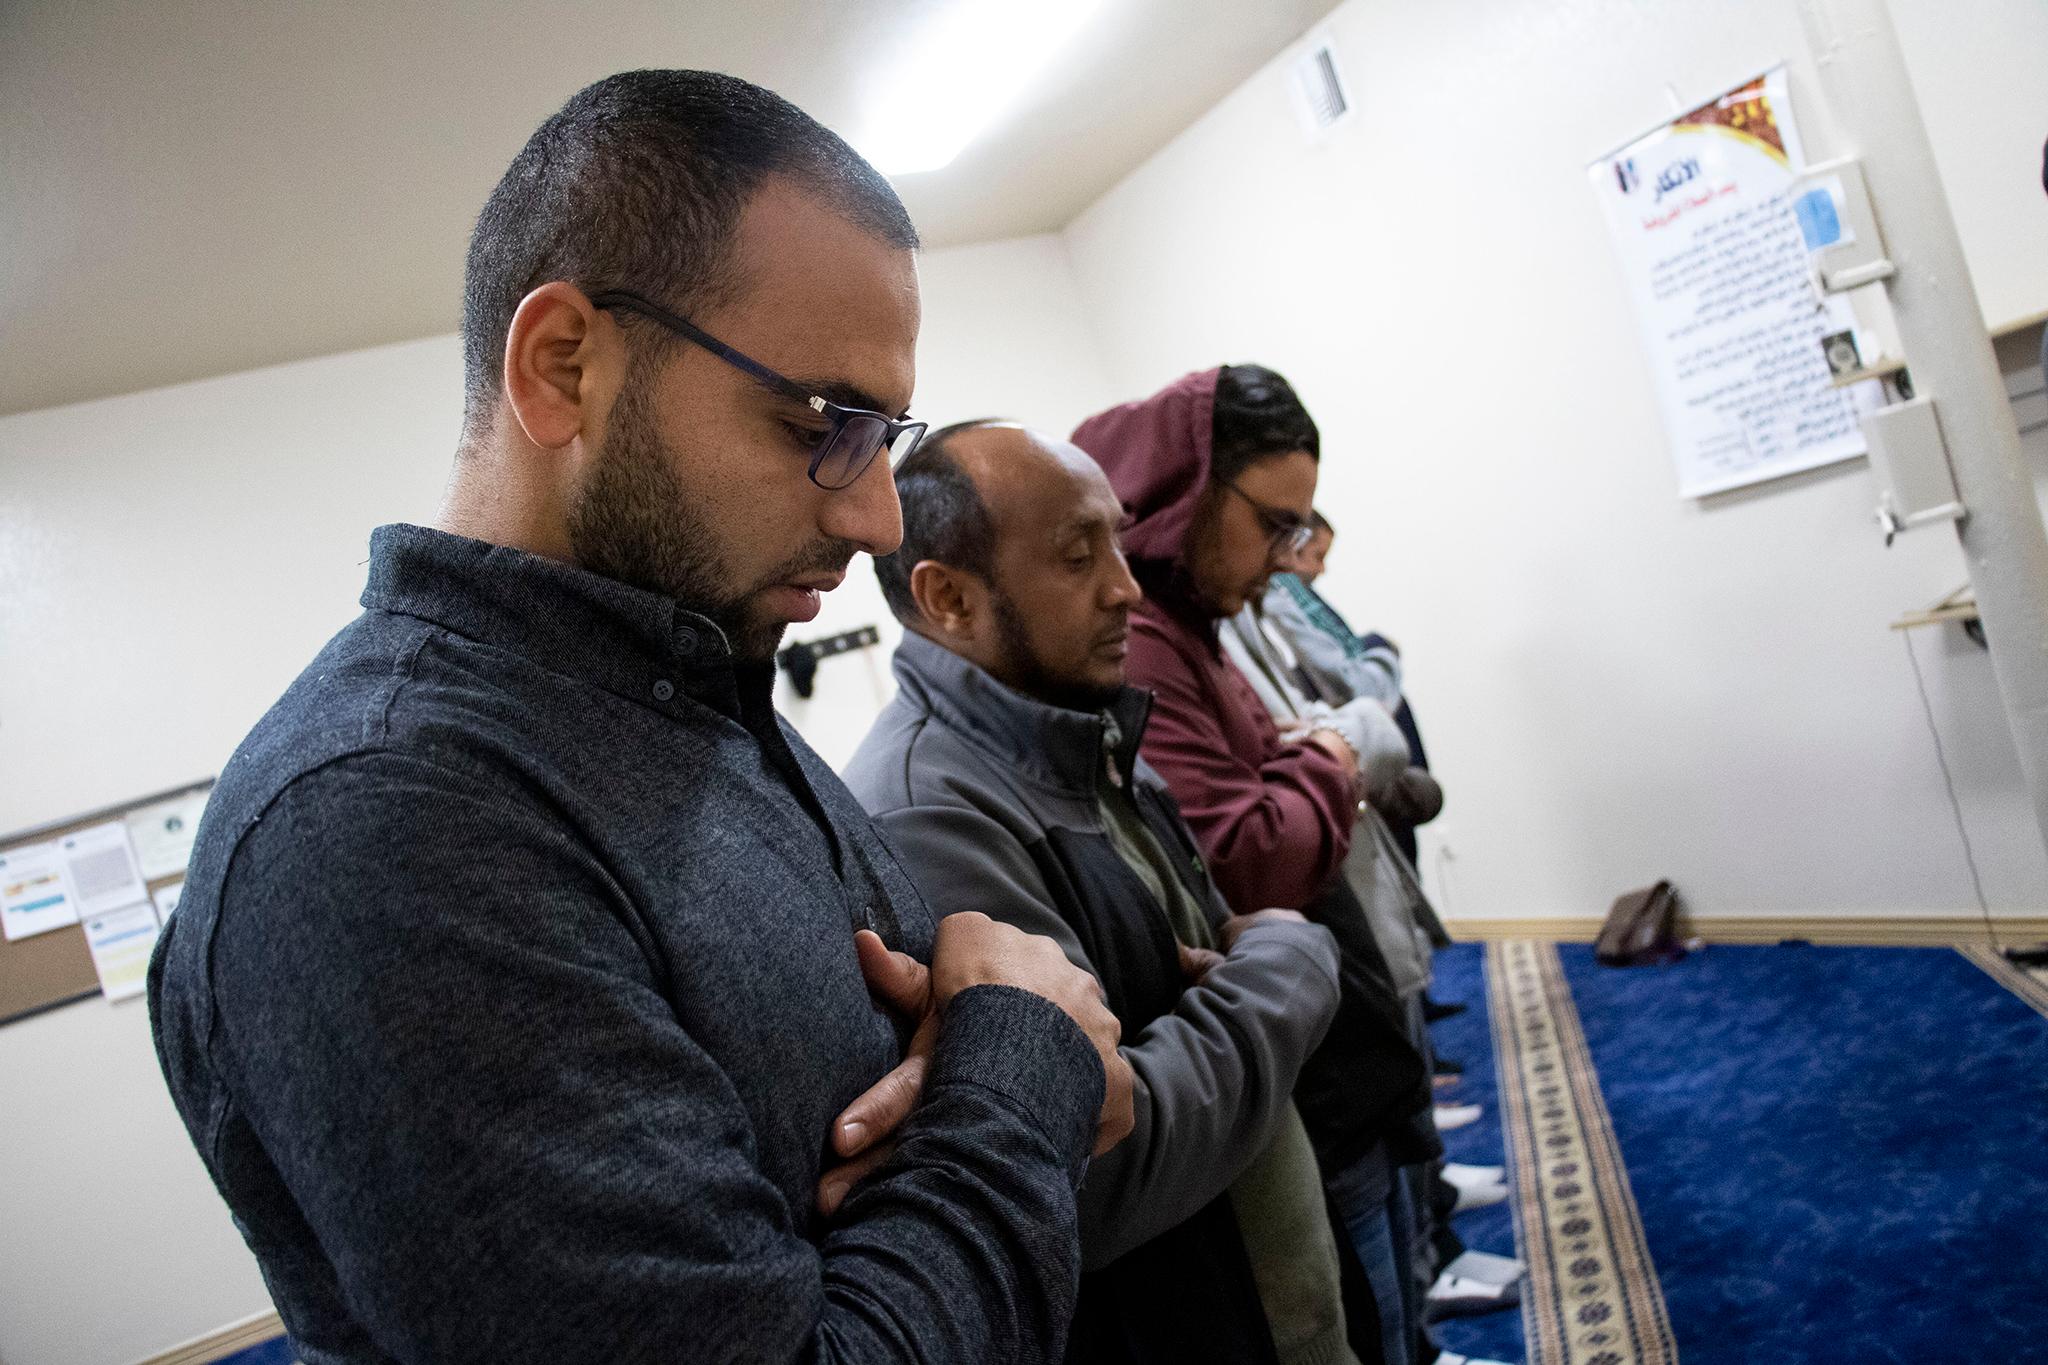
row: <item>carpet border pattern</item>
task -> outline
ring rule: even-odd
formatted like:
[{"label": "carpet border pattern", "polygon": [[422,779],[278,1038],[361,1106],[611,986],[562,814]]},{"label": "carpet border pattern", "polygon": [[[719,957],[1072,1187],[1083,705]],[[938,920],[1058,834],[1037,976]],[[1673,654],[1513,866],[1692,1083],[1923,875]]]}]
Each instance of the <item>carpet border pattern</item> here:
[{"label": "carpet border pattern", "polygon": [[1957,951],[2042,1015],[2048,1018],[2048,981],[2013,964],[1995,950],[1981,945],[1960,946]]},{"label": "carpet border pattern", "polygon": [[1528,1365],[1677,1365],[1678,1357],[1661,1289],[1644,1238],[1640,1217],[1555,944],[1529,939],[1488,943],[1485,963],[1504,1139],[1510,1164],[1517,1240],[1530,1271],[1522,1297]]}]

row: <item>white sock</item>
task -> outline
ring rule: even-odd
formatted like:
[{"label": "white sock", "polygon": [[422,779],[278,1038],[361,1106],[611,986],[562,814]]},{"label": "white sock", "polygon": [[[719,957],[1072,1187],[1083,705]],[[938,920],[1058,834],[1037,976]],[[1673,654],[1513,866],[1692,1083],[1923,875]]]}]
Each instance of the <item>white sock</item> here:
[{"label": "white sock", "polygon": [[1447,1272],[1440,1274],[1427,1293],[1427,1298],[1431,1300],[1464,1299],[1498,1299],[1506,1292],[1507,1286],[1455,1276]]},{"label": "white sock", "polygon": [[1446,1132],[1461,1128],[1477,1121],[1484,1114],[1481,1106],[1474,1104],[1460,1105],[1435,1105],[1433,1112],[1435,1125],[1439,1132]]},{"label": "white sock", "polygon": [[1448,1162],[1441,1171],[1442,1178],[1452,1185],[1462,1189],[1470,1186],[1499,1184],[1505,1181],[1506,1169],[1502,1166],[1482,1166]]},{"label": "white sock", "polygon": [[1527,1266],[1520,1259],[1471,1250],[1467,1250],[1454,1259],[1444,1268],[1446,1273],[1469,1279],[1476,1279],[1491,1283],[1506,1284],[1519,1279],[1526,1273]]},{"label": "white sock", "polygon": [[1503,1184],[1458,1187],[1453,1212],[1459,1213],[1504,1202],[1508,1196],[1507,1187]]}]

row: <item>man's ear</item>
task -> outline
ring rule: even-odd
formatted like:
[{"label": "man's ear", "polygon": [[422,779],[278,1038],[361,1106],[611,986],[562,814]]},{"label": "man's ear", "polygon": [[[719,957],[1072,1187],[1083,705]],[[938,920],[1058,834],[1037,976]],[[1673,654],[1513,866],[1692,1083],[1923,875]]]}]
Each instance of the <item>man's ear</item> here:
[{"label": "man's ear", "polygon": [[581,435],[597,433],[623,382],[626,359],[621,331],[578,289],[563,281],[553,281],[536,288],[521,301],[507,332],[502,389],[513,417],[532,444],[547,450],[561,450]]},{"label": "man's ear", "polygon": [[931,631],[942,638],[961,638],[972,634],[982,605],[979,580],[935,560],[922,560],[913,567],[909,581],[912,596]]}]

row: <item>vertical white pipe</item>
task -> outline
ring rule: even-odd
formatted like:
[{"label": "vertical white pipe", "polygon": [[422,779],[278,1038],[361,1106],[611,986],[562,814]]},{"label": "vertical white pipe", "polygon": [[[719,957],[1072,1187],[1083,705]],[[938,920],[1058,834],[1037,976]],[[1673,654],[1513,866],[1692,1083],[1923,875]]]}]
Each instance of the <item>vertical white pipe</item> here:
[{"label": "vertical white pipe", "polygon": [[1859,155],[1889,257],[1899,270],[1887,287],[1916,392],[1933,398],[1967,517],[1957,527],[1987,637],[1995,676],[2044,840],[2048,843],[2048,536],[2020,448],[2018,431],[1885,0],[1800,0],[1801,14],[1826,98],[1850,145],[1839,150]]}]

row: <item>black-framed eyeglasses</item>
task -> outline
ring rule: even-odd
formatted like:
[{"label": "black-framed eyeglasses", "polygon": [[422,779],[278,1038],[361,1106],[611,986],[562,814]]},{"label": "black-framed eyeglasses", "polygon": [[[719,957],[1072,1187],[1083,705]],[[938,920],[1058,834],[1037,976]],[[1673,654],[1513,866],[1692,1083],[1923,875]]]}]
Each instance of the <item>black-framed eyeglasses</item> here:
[{"label": "black-framed eyeglasses", "polygon": [[817,486],[829,490],[845,489],[856,481],[885,446],[889,450],[892,465],[912,453],[928,428],[927,422],[894,420],[882,412],[840,405],[808,390],[642,296],[629,291],[604,291],[591,296],[590,302],[599,309],[631,311],[657,323],[744,372],[770,390],[799,403],[828,420],[831,425],[821,432],[809,463],[808,476]]},{"label": "black-framed eyeglasses", "polygon": [[1260,525],[1270,535],[1269,556],[1297,554],[1309,544],[1313,537],[1313,525],[1287,510],[1271,507],[1251,497],[1230,480],[1218,480],[1220,484],[1244,500],[1253,510]]}]

